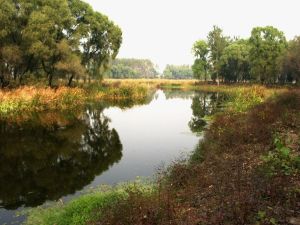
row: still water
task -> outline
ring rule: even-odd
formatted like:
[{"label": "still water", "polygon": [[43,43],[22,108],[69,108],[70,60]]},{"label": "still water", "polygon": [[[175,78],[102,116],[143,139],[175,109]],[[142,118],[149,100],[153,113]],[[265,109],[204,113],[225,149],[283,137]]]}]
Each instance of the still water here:
[{"label": "still water", "polygon": [[182,154],[188,154],[193,150],[202,137],[202,131],[206,124],[204,117],[211,115],[222,109],[225,96],[219,93],[190,92],[158,90],[153,96],[141,105],[127,105],[115,106],[105,103],[92,104],[76,113],[63,113],[48,112],[32,115],[27,122],[21,120],[0,122],[0,224],[20,224],[24,220],[23,216],[15,217],[16,213],[25,208],[35,207],[50,201],[61,199],[66,200],[78,195],[93,187],[103,184],[113,185],[117,183],[133,180],[138,176],[146,177],[154,174],[156,169],[163,165],[168,165]]}]

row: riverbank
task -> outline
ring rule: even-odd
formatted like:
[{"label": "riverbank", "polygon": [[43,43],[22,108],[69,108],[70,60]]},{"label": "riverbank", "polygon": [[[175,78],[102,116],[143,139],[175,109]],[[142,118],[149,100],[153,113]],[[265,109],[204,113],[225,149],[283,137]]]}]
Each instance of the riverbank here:
[{"label": "riverbank", "polygon": [[124,84],[113,85],[101,84],[95,84],[97,83],[84,86],[80,86],[72,88],[64,87],[59,87],[55,89],[46,87],[32,86],[24,86],[14,89],[0,90],[0,117],[3,118],[26,112],[37,112],[53,110],[61,111],[77,109],[88,102],[103,100],[114,102],[118,102],[124,100],[140,101],[146,99],[150,91],[146,85]]},{"label": "riverbank", "polygon": [[[244,93],[255,89],[258,95],[265,99],[265,95],[269,95],[274,92],[274,88],[269,89],[262,86],[254,85],[239,86],[233,85],[220,85],[220,86],[204,83],[198,83],[194,80],[176,80],[146,79],[111,80],[107,79],[101,83],[79,84],[73,88],[64,87],[50,88],[42,86],[23,86],[19,88],[5,90],[0,90],[0,117],[3,118],[26,112],[38,112],[50,110],[55,110],[60,111],[76,109],[88,102],[95,101],[104,100],[112,102],[118,102],[128,100],[140,102],[146,99],[151,93],[158,88],[174,88],[184,90],[188,90],[209,91],[214,92],[219,91],[234,94]],[[248,104],[248,100],[242,104],[244,104]]]},{"label": "riverbank", "polygon": [[[131,185],[123,187],[121,192],[118,188],[104,192],[100,191],[78,198],[67,204],[56,203],[58,205],[48,208],[39,208],[32,211],[29,215],[27,224],[120,224],[225,224],[288,224],[299,219],[300,181],[300,160],[299,156],[300,134],[300,91],[284,91],[268,96],[260,89],[254,88],[251,92],[257,94],[247,96],[247,91],[243,91],[235,97],[227,111],[216,116],[210,127],[206,132],[204,141],[199,143],[191,157],[174,164],[157,175],[157,179],[151,186],[137,185]],[[240,108],[242,102],[252,102],[246,107]],[[110,193],[116,194],[114,200],[110,200]]]}]

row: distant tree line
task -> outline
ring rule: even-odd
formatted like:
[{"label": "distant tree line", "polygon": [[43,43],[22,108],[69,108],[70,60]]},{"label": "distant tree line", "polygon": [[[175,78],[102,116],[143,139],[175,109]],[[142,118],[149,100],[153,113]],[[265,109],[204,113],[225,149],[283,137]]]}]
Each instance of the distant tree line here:
[{"label": "distant tree line", "polygon": [[186,65],[167,65],[163,72],[163,77],[167,79],[189,79],[193,78],[193,71],[191,67],[192,66]]},{"label": "distant tree line", "polygon": [[0,87],[8,86],[11,81],[22,83],[25,77],[46,78],[51,87],[54,78],[62,78],[67,79],[67,84],[70,85],[74,77],[98,78],[99,79],[108,66],[110,61],[116,57],[122,41],[122,33],[119,27],[102,14],[94,11],[88,4],[80,0],[0,0]]},{"label": "distant tree line", "polygon": [[121,58],[119,59],[115,59],[112,63],[111,67],[107,74],[108,78],[121,78],[119,79],[126,78],[153,78],[157,77],[158,73],[156,67],[153,62],[148,59],[141,59],[125,58]]},{"label": "distant tree line", "polygon": [[253,28],[250,38],[246,39],[235,38],[231,38],[224,35],[222,30],[215,25],[209,33],[206,40],[199,40],[195,42],[192,49],[195,59],[193,66],[192,66],[194,77],[202,80],[206,80],[210,79],[214,81],[227,82],[258,82],[266,84],[283,83],[291,82],[298,83],[300,78],[300,37],[295,37],[292,41],[287,41],[284,33],[271,26]]}]

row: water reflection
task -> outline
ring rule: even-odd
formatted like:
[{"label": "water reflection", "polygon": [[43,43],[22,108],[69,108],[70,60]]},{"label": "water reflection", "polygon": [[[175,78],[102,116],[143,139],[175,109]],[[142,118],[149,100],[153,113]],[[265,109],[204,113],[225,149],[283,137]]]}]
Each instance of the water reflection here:
[{"label": "water reflection", "polygon": [[184,91],[180,89],[167,89],[163,91],[165,92],[164,93],[166,97],[166,99],[173,99],[177,98],[182,99],[190,99],[193,95],[194,97],[195,92],[194,91],[190,91],[186,90]]},{"label": "water reflection", "polygon": [[193,116],[189,122],[189,126],[192,132],[197,133],[202,132],[205,127],[207,124],[205,117],[210,116],[223,109],[223,105],[221,105],[225,102],[226,98],[227,97],[223,94],[215,92],[216,93],[199,92],[197,93],[196,93],[192,100],[192,104],[191,106],[193,114]]},{"label": "water reflection", "polygon": [[[81,108],[74,112],[57,113],[53,112],[41,113],[30,115],[23,114],[13,118],[10,122],[0,122],[0,224],[21,224],[12,217],[15,211],[9,209],[14,209],[20,206],[39,206],[47,200],[56,200],[63,197],[71,198],[83,191],[102,184],[113,184],[134,179],[138,176],[151,176],[162,162],[168,164],[182,153],[189,153],[199,141],[199,136],[195,135],[204,127],[203,118],[220,110],[225,95],[214,93],[201,93],[191,91],[171,90],[160,90],[140,102],[133,101],[107,102],[101,102]],[[1,209],[3,207],[9,210]]]},{"label": "water reflection", "polygon": [[87,185],[98,175],[120,160],[122,156],[122,147],[117,130],[109,128],[110,119],[104,116],[101,109],[93,110],[90,106],[80,118],[69,121],[68,119],[50,124],[45,125],[41,123],[28,123],[20,125],[14,123],[0,122],[0,191],[0,206],[9,209],[13,209],[23,206],[36,206],[41,204],[48,200],[56,200],[65,195],[71,194]]}]

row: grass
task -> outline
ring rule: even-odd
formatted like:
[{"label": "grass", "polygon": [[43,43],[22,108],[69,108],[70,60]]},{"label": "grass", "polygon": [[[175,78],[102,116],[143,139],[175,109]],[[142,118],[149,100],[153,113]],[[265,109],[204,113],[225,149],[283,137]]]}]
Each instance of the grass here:
[{"label": "grass", "polygon": [[31,87],[22,87],[17,89],[0,91],[0,115],[5,116],[11,114],[22,113],[30,111],[40,111],[57,109],[60,110],[64,110],[77,107],[84,103],[85,94],[84,90],[77,88],[72,88],[72,89],[64,87],[58,88],[57,90],[48,88],[42,88],[30,86]]},{"label": "grass", "polygon": [[175,80],[153,79],[127,79],[119,80],[107,79],[101,83],[93,82],[88,84],[80,83],[74,88],[60,87],[53,89],[39,85],[33,86],[24,86],[19,88],[8,90],[0,90],[0,117],[8,117],[17,114],[29,112],[56,110],[60,111],[69,110],[83,106],[87,102],[104,100],[115,103],[127,101],[140,102],[144,101],[158,88],[166,88],[188,90],[195,90],[213,92],[219,91],[231,94],[234,98],[232,102],[232,106],[237,111],[244,111],[253,105],[261,102],[267,97],[273,94],[274,91],[279,92],[284,88],[277,89],[254,85],[245,85],[241,86],[235,85],[215,85],[207,83],[200,83],[195,80]]},{"label": "grass", "polygon": [[91,223],[103,217],[103,212],[111,209],[117,207],[118,204],[126,199],[127,200],[135,196],[139,195],[143,196],[141,199],[147,196],[151,196],[154,191],[154,187],[148,184],[142,183],[138,180],[136,182],[128,184],[123,184],[113,188],[105,186],[96,189],[91,192],[77,198],[65,204],[60,201],[51,204],[50,207],[48,206],[39,207],[24,213],[30,213],[25,225],[38,225],[36,224],[45,225],[68,225],[72,224],[81,225],[87,224],[87,221]]},{"label": "grass", "polygon": [[113,191],[105,191],[107,192],[99,191],[84,195],[77,199],[70,202],[66,205],[60,202],[57,203],[51,207],[46,209],[42,207],[39,207],[31,211],[30,215],[26,223],[28,225],[35,225],[39,224],[48,225],[68,225],[72,224],[83,225],[89,220],[96,219],[100,216],[98,212],[94,210],[103,208],[108,207],[108,205],[116,203],[119,200],[124,197],[124,192],[117,190]]},{"label": "grass", "polygon": [[112,102],[112,103],[127,100],[140,102],[146,100],[151,93],[147,86],[143,85],[129,84],[128,83],[122,84],[113,84],[107,85],[106,83],[102,84],[94,83],[87,86],[71,88],[64,87],[60,87],[53,89],[47,87],[27,86],[9,90],[0,90],[0,118],[4,118],[13,117],[19,114],[34,112],[39,112],[52,110],[61,111],[77,109],[89,102],[104,100]]}]

